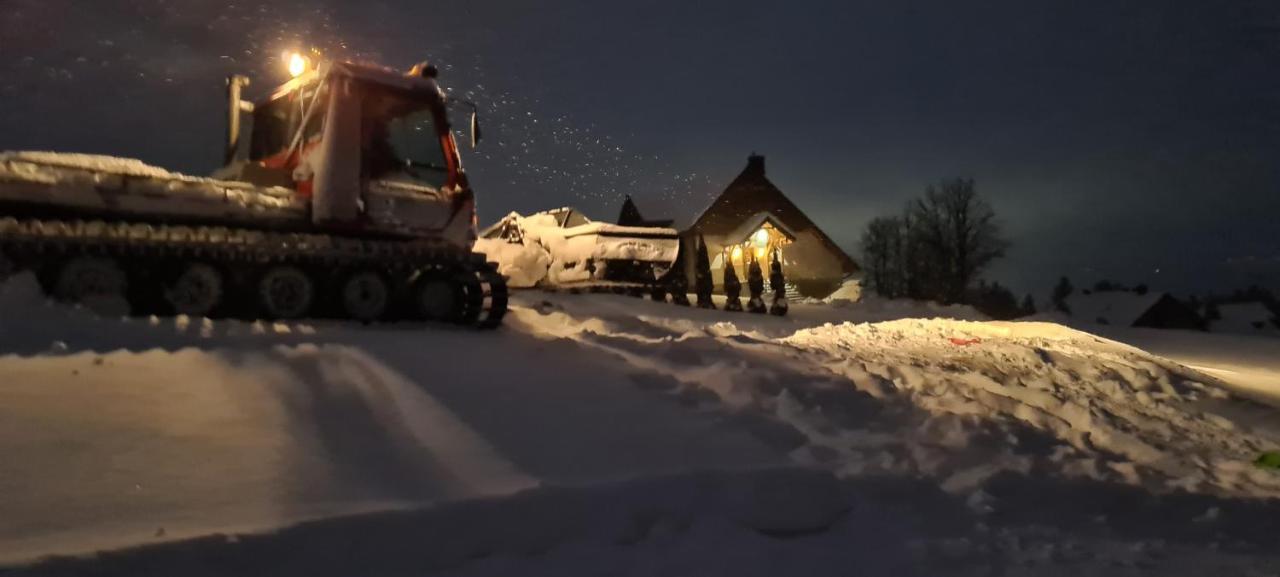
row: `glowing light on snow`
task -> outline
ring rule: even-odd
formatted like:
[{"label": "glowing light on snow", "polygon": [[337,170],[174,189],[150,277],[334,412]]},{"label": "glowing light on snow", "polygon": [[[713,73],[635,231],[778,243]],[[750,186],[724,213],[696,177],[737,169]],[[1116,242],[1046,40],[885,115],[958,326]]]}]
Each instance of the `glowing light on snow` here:
[{"label": "glowing light on snow", "polygon": [[309,66],[307,58],[301,54],[295,52],[288,55],[288,69],[290,76],[296,78],[306,72]]},{"label": "glowing light on snow", "polygon": [[757,260],[758,259],[763,259],[765,255],[766,249],[762,247],[758,247],[755,252]]},{"label": "glowing light on snow", "polygon": [[754,233],[754,239],[757,246],[763,246],[767,244],[769,239],[769,235],[767,231],[762,228]]},{"label": "glowing light on snow", "polygon": [[743,251],[741,246],[734,246],[731,257],[734,261],[735,260],[741,261]]}]

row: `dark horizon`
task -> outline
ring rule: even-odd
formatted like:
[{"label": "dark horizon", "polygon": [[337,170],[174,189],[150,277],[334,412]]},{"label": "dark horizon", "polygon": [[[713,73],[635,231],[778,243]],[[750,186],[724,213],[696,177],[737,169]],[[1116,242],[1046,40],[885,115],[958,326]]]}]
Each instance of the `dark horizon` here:
[{"label": "dark horizon", "polygon": [[487,141],[464,157],[478,195],[482,223],[507,214],[573,205],[600,219],[612,219],[629,193],[648,217],[682,217],[700,210],[742,169],[753,150],[768,157],[768,177],[853,256],[866,221],[890,213],[940,179],[969,176],[997,210],[1014,248],[987,276],[1041,298],[1064,273],[1082,287],[1104,278],[1179,293],[1233,290],[1253,283],[1280,290],[1280,112],[1280,9],[1258,1],[1144,3],[1001,1],[974,7],[936,0],[901,3],[809,3],[785,7],[766,1],[616,6],[577,1],[535,7],[512,2],[319,2],[247,0],[232,7],[182,0],[118,0],[87,5],[71,0],[13,0],[0,11],[0,149],[49,149],[136,157],[167,168],[203,174],[217,167],[223,128],[223,78],[236,71],[253,75],[255,96],[283,79],[278,56],[287,49],[315,45],[338,57],[367,59],[402,68],[426,58],[440,65],[442,83],[483,106]]}]

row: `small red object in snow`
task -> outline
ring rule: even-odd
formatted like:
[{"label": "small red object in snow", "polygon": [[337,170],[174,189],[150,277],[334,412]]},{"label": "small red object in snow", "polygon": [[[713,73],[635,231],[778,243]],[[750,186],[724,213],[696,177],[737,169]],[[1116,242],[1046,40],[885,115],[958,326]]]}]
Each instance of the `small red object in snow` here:
[{"label": "small red object in snow", "polygon": [[959,346],[965,346],[977,344],[981,342],[981,339],[977,338],[967,339],[953,337],[949,339],[952,344]]}]

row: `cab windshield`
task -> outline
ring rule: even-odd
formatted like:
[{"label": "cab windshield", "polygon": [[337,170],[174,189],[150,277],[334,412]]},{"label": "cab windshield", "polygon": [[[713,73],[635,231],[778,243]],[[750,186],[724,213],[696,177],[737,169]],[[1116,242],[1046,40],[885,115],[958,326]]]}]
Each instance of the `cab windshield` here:
[{"label": "cab windshield", "polygon": [[[397,181],[440,188],[448,182],[449,171],[437,121],[431,109],[419,104],[412,110],[409,103],[398,101],[380,111],[375,109],[372,115],[366,115],[365,124],[367,148],[364,155],[366,177],[386,181]],[[406,109],[410,111],[398,114]]]}]

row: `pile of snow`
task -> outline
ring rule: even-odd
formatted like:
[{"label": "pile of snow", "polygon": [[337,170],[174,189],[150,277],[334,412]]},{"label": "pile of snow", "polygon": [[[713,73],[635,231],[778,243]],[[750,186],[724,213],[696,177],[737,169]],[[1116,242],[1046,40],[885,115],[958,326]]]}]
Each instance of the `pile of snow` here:
[{"label": "pile of snow", "polygon": [[[947,476],[946,484],[967,485],[999,470],[1053,470],[1059,475],[1137,484],[1160,491],[1181,490],[1233,495],[1280,497],[1280,476],[1250,465],[1259,453],[1280,444],[1276,430],[1251,430],[1233,422],[1233,415],[1250,407],[1200,375],[1136,349],[1057,325],[1034,323],[981,323],[935,320],[904,320],[870,325],[832,325],[801,331],[781,342],[812,352],[819,362],[870,396],[905,399],[929,414],[918,430],[898,439],[917,444],[902,455],[881,454],[878,463]],[[968,471],[955,471],[957,449],[987,444],[992,436],[1008,439],[1003,454]],[[831,449],[864,453],[854,461],[865,461],[867,446],[843,445],[838,437]]]},{"label": "pile of snow", "polygon": [[736,409],[766,415],[792,432],[766,427],[778,439],[788,439],[804,462],[826,464],[842,474],[901,474],[933,476],[951,490],[972,492],[1000,471],[1050,473],[1057,477],[1127,484],[1154,490],[1259,497],[1280,497],[1280,476],[1250,465],[1259,453],[1280,446],[1280,427],[1256,429],[1242,417],[1259,408],[1230,394],[1209,377],[1133,348],[1055,324],[974,322],[941,319],[918,319],[816,326],[773,337],[783,323],[738,327],[737,322],[766,322],[736,315],[710,325],[571,305],[566,299],[564,308],[532,319],[537,329],[621,356],[638,367],[668,375],[686,388],[710,392]]}]

